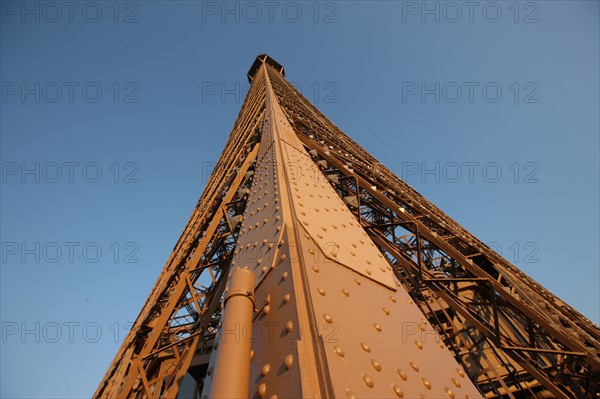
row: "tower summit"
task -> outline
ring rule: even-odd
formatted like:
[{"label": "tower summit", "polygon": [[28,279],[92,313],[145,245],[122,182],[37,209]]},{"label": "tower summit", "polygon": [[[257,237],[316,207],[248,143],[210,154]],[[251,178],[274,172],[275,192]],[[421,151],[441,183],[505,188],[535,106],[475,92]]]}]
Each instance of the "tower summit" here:
[{"label": "tower summit", "polygon": [[335,397],[464,398],[597,398],[600,391],[600,328],[501,257],[405,183],[328,120],[286,80],[283,66],[264,53],[257,57],[247,74],[251,87],[222,154],[182,234],[134,324],[94,395],[98,398],[254,397],[266,398]]},{"label": "tower summit", "polygon": [[285,77],[284,67],[266,54],[259,54],[256,58],[248,72],[247,75],[249,83],[252,83],[254,77],[257,73],[262,65],[264,63],[270,66],[275,70],[279,72]]}]

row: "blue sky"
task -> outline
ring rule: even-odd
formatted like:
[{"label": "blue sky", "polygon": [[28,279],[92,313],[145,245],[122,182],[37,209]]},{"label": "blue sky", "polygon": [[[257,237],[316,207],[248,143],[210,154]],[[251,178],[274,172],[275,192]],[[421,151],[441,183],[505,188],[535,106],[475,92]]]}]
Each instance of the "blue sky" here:
[{"label": "blue sky", "polygon": [[599,219],[599,5],[598,1],[473,2],[470,9],[461,2],[382,1],[296,2],[105,1],[72,3],[72,9],[60,2],[16,1],[0,1],[1,159],[1,349],[0,396],[4,398],[75,398],[90,397],[139,311],[186,222],[225,143],[247,90],[246,72],[257,54],[267,52],[285,66],[288,78],[338,126],[406,181],[482,240],[596,323],[600,322]]}]

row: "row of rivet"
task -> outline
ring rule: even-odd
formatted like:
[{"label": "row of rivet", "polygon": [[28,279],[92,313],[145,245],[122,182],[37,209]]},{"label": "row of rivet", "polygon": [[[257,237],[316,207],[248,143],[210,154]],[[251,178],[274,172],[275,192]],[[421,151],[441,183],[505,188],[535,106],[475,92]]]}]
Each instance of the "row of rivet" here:
[{"label": "row of rivet", "polygon": [[[365,384],[370,388],[374,387],[374,380],[367,374],[363,374],[362,378]],[[393,384],[392,388],[398,397],[404,397],[404,393],[401,387],[397,384]],[[339,345],[334,345],[334,353],[340,357],[345,357],[345,352]],[[422,376],[421,381],[424,387],[430,390],[432,387],[431,381]],[[372,367],[378,372],[382,370],[381,364],[372,358],[371,363]],[[371,354],[371,347],[367,344],[361,341],[360,345],[362,350]],[[408,377],[406,373],[400,369],[397,369],[397,373],[402,380],[406,381]],[[409,362],[410,367],[416,372],[420,372],[420,367],[414,362]],[[445,392],[449,398],[454,399],[455,395],[449,388],[445,387]],[[332,316],[324,313],[323,318],[328,324],[333,322]],[[461,388],[461,382],[451,377],[451,381],[456,387]],[[316,289],[322,296],[326,296],[326,290],[320,287]],[[422,332],[427,323],[423,318],[419,326]],[[424,347],[423,343],[419,341],[415,341],[415,345],[420,349]],[[379,324],[375,323],[373,325],[376,330],[381,333],[382,329]],[[391,311],[383,306],[382,310],[385,315],[389,315]],[[343,296],[349,297],[349,291],[346,289],[342,289]],[[460,369],[456,369],[459,375],[464,378],[464,372]],[[397,301],[394,296],[389,296],[391,302],[396,303]],[[353,279],[357,285],[361,285],[360,279]],[[319,272],[318,267],[314,266],[312,271]]]}]

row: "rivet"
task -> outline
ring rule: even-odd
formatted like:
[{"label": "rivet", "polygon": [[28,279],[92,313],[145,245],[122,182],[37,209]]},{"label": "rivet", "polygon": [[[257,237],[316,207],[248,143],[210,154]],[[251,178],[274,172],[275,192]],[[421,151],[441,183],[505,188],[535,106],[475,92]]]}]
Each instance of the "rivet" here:
[{"label": "rivet", "polygon": [[351,243],[352,247],[357,248],[357,245],[355,243]]},{"label": "rivet", "polygon": [[374,386],[374,382],[372,378],[366,374],[364,374],[363,373],[362,378],[364,382],[369,388],[373,388]]},{"label": "rivet", "polygon": [[261,370],[261,372],[263,375],[267,375],[269,373],[270,369],[270,364],[268,363],[264,365],[263,366]]},{"label": "rivet", "polygon": [[268,271],[268,267],[264,266],[261,268],[261,270],[264,274],[265,273]]},{"label": "rivet", "polygon": [[323,314],[323,319],[328,323],[332,323],[333,321],[332,317],[328,314]]},{"label": "rivet", "polygon": [[455,378],[451,378],[451,382],[457,387],[460,388],[461,386],[461,385],[460,381],[456,380]]},{"label": "rivet", "polygon": [[382,328],[378,323],[374,323],[373,325],[375,329],[379,332],[383,331],[382,330]]},{"label": "rivet", "polygon": [[389,297],[392,302],[395,303],[396,303],[397,300],[396,299],[394,296],[391,296]]},{"label": "rivet", "polygon": [[409,305],[415,304],[414,303],[412,299],[408,299],[407,302]]},{"label": "rivet", "polygon": [[399,385],[395,384],[392,384],[392,389],[396,395],[397,396],[401,398],[405,397],[404,396],[404,393],[402,389]]},{"label": "rivet", "polygon": [[325,296],[326,292],[323,288],[318,288],[317,290],[319,293],[320,294],[323,296]]},{"label": "rivet", "polygon": [[367,259],[366,259],[366,263],[370,265],[373,263],[369,260]]},{"label": "rivet", "polygon": [[312,269],[314,272],[319,273],[320,270],[319,269],[317,266],[313,266]]},{"label": "rivet", "polygon": [[276,221],[279,221],[280,220],[280,216],[276,216],[275,220],[276,218]]},{"label": "rivet", "polygon": [[349,291],[347,289],[343,289],[341,290],[343,294],[344,295],[347,297],[349,296]]},{"label": "rivet", "polygon": [[263,245],[266,245],[268,242],[267,238],[266,240],[265,238],[262,242]]},{"label": "rivet", "polygon": [[268,221],[269,220],[265,218],[264,220],[263,218],[263,222],[265,225]]},{"label": "rivet", "polygon": [[293,327],[293,322],[291,321],[289,321],[287,322],[285,327],[287,332],[291,332],[292,331],[294,326]]},{"label": "rivet", "polygon": [[375,370],[379,372],[382,368],[381,364],[375,360],[372,359],[371,362],[371,364]]},{"label": "rivet", "polygon": [[456,397],[456,396],[453,391],[452,391],[448,388],[446,387],[444,388],[446,393],[450,399],[455,399]]},{"label": "rivet", "polygon": [[260,258],[257,260],[257,264],[260,265],[262,262],[262,258]]},{"label": "rivet", "polygon": [[317,235],[318,238],[323,239],[323,235],[319,233]]},{"label": "rivet", "polygon": [[385,315],[389,315],[390,313],[389,309],[388,309],[384,307],[383,309],[382,307],[382,311],[383,311]]},{"label": "rivet", "polygon": [[313,248],[309,248],[308,252],[311,254],[314,254],[315,252]]},{"label": "rivet", "polygon": [[421,380],[423,384],[427,389],[431,389],[432,385],[431,384],[426,378],[422,377]]},{"label": "rivet", "polygon": [[250,353],[250,359],[253,360],[254,356],[254,350],[251,350]]},{"label": "rivet", "polygon": [[371,271],[367,269],[366,272],[369,276],[370,275],[373,273]]},{"label": "rivet", "polygon": [[277,231],[281,231],[282,227],[281,226],[277,226]]},{"label": "rivet", "polygon": [[271,243],[268,245],[269,249],[272,249],[274,245],[272,244],[274,243]]},{"label": "rivet", "polygon": [[357,254],[352,251],[350,251],[350,254],[355,257],[356,255]]},{"label": "rivet", "polygon": [[357,285],[361,285],[361,281],[357,279],[354,279],[354,281]]},{"label": "rivet", "polygon": [[348,389],[346,389],[346,398],[349,399],[356,399],[356,397],[352,391]]},{"label": "rivet", "polygon": [[285,365],[288,370],[292,367],[293,363],[293,355],[290,354],[285,357],[284,362]]},{"label": "rivet", "polygon": [[263,313],[266,314],[268,314],[270,310],[270,305],[265,305],[263,309]]},{"label": "rivet", "polygon": [[282,262],[286,260],[286,254],[282,254],[280,258]]},{"label": "rivet", "polygon": [[408,377],[407,376],[407,375],[403,370],[399,369],[397,369],[397,372],[401,379],[405,381],[406,381]]},{"label": "rivet", "polygon": [[288,272],[284,272],[282,275],[282,279],[285,280],[286,280],[288,276]]},{"label": "rivet", "polygon": [[343,357],[345,356],[345,353],[343,349],[336,345],[334,347],[334,351],[338,356]]},{"label": "rivet", "polygon": [[369,345],[363,342],[363,343],[360,344],[362,349],[366,352],[370,353],[371,351],[371,349]]},{"label": "rivet", "polygon": [[278,396],[275,394],[274,394],[270,396],[270,399],[278,399]]},{"label": "rivet", "polygon": [[456,370],[459,375],[460,376],[464,378],[465,376],[465,374],[463,370],[458,368]]},{"label": "rivet", "polygon": [[415,341],[415,345],[416,345],[418,349],[423,349],[423,343],[422,343],[419,341]]},{"label": "rivet", "polygon": [[266,394],[266,382],[265,384],[264,382],[260,384],[258,388],[258,393],[261,398],[263,398]]},{"label": "rivet", "polygon": [[409,362],[410,367],[414,370],[414,371],[419,372],[419,368],[420,369],[418,365],[417,364],[413,362]]}]

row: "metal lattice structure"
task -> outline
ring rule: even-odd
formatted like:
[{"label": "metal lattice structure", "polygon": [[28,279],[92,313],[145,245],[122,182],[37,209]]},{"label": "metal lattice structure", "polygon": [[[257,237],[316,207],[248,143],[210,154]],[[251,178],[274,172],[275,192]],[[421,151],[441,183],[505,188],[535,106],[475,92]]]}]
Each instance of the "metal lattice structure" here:
[{"label": "metal lattice structure", "polygon": [[95,393],[94,398],[168,398],[183,397],[179,389],[184,378],[193,380],[202,396],[292,397],[567,398],[600,398],[600,328],[485,245],[386,168],[328,120],[285,79],[283,67],[267,55],[259,55],[248,73],[251,87],[222,154],[184,230],[135,323]]}]

